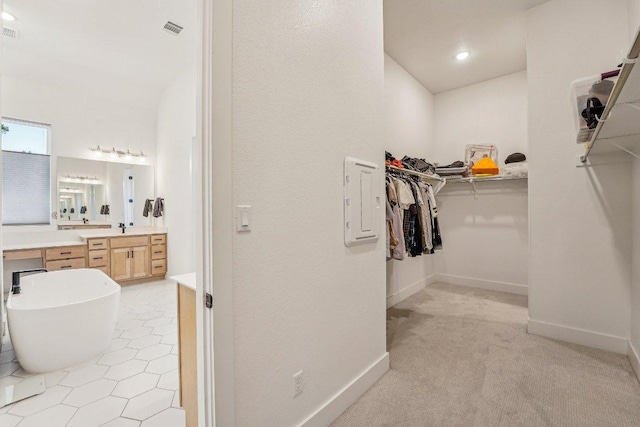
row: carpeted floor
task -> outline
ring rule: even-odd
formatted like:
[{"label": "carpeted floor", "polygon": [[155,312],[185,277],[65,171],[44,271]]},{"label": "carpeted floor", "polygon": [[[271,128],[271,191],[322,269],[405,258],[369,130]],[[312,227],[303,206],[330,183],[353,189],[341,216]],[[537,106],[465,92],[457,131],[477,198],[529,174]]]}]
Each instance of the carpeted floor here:
[{"label": "carpeted floor", "polygon": [[527,297],[444,284],[434,284],[387,311],[388,345],[391,361],[391,370],[336,421],[332,427],[414,426],[427,427],[519,427],[523,426],[592,427],[640,426],[640,387],[626,356],[526,334]]}]

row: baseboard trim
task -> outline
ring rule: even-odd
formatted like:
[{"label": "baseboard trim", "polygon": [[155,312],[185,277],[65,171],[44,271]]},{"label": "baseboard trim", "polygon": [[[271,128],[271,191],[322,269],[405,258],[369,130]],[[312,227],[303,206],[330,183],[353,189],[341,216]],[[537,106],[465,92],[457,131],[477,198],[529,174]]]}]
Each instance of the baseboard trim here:
[{"label": "baseboard trim", "polygon": [[395,305],[408,298],[414,294],[420,291],[431,284],[435,282],[435,276],[437,275],[433,274],[412,284],[393,294],[387,297],[387,309]]},{"label": "baseboard trim", "polygon": [[610,351],[622,354],[627,354],[628,346],[628,339],[621,337],[555,324],[529,319],[527,331],[531,334],[564,341]]},{"label": "baseboard trim", "polygon": [[299,425],[299,427],[325,427],[329,425],[334,421],[386,373],[389,369],[389,353],[385,353],[379,360],[374,363],[350,383],[319,408],[319,409]]},{"label": "baseboard trim", "polygon": [[640,358],[633,344],[629,340],[628,344],[627,355],[634,372],[639,382],[640,382]]},{"label": "baseboard trim", "polygon": [[484,289],[489,290],[522,295],[528,295],[528,286],[526,285],[480,279],[466,277],[446,274],[437,273],[435,276],[435,281],[464,286]]}]

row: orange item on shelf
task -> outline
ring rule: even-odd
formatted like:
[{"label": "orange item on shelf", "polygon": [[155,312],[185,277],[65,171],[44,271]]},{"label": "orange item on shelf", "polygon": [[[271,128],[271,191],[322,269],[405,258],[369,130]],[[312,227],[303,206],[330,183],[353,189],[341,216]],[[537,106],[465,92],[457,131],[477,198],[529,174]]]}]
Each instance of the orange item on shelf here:
[{"label": "orange item on shelf", "polygon": [[472,175],[498,175],[499,171],[498,167],[492,159],[488,157],[484,157],[475,163],[472,167]]},{"label": "orange item on shelf", "polygon": [[404,166],[400,160],[396,159],[391,162],[392,165],[398,168],[404,168]]}]

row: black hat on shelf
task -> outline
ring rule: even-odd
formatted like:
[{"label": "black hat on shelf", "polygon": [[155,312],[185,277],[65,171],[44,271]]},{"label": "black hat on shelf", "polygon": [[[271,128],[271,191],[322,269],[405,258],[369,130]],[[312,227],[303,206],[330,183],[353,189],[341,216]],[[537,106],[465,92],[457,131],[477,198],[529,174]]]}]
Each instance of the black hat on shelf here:
[{"label": "black hat on shelf", "polygon": [[524,154],[520,153],[511,153],[505,160],[505,164],[521,162],[526,161],[526,157]]}]

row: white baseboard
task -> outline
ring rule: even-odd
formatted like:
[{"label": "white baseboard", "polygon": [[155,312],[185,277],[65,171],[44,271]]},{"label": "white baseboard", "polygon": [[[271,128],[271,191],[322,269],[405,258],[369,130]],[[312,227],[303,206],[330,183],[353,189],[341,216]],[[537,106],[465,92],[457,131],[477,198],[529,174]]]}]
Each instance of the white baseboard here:
[{"label": "white baseboard", "polygon": [[526,285],[480,279],[466,277],[446,274],[437,273],[435,276],[435,281],[464,286],[484,289],[521,295],[528,295],[528,286]]},{"label": "white baseboard", "polygon": [[324,404],[314,413],[299,425],[299,427],[325,427],[329,425],[334,421],[385,374],[389,369],[389,353],[385,353],[380,359],[373,364],[355,379]]},{"label": "white baseboard", "polygon": [[436,275],[434,274],[424,279],[418,281],[387,297],[387,309],[406,299],[416,293],[420,291],[431,284],[435,282]]},{"label": "white baseboard", "polygon": [[630,340],[628,343],[627,355],[635,374],[640,382],[640,358],[638,353],[631,342]]},{"label": "white baseboard", "polygon": [[566,326],[528,319],[528,332],[532,334],[573,343],[610,351],[622,354],[627,354],[628,346],[628,339],[626,338]]}]

